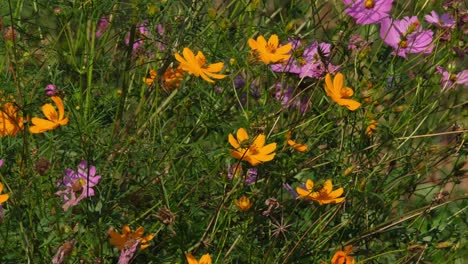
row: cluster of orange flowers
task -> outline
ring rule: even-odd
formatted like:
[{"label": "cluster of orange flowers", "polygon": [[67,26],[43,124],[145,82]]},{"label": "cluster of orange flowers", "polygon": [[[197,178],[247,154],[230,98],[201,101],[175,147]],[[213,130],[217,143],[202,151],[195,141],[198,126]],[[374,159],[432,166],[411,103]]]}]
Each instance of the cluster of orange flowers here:
[{"label": "cluster of orange flowers", "polygon": [[[29,131],[35,134],[44,132],[55,129],[60,126],[66,125],[69,121],[68,116],[65,116],[64,106],[61,98],[57,96],[52,96],[51,99],[56,104],[56,108],[51,104],[48,103],[43,105],[41,109],[47,119],[33,117],[31,120],[32,125],[29,127]],[[16,136],[18,132],[24,130],[24,120],[20,113],[19,108],[14,103],[8,102],[1,106],[0,107],[0,136]]]}]

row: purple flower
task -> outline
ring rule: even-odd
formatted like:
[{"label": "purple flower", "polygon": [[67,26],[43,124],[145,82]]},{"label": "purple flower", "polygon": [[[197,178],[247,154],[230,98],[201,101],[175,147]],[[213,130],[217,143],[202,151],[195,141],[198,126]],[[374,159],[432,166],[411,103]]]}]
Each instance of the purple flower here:
[{"label": "purple flower", "polygon": [[292,56],[284,64],[275,64],[271,65],[271,69],[276,72],[288,72],[298,74],[300,78],[308,77],[313,78],[320,79],[327,73],[335,73],[339,68],[339,66],[332,65],[329,60],[331,44],[327,43],[319,43],[315,41],[304,49],[301,42],[298,40],[288,40],[292,45]]},{"label": "purple flower", "polygon": [[46,84],[45,91],[46,95],[49,96],[54,96],[56,92],[56,86],[53,84],[48,84],[47,86]]},{"label": "purple flower", "polygon": [[453,74],[444,69],[440,66],[437,66],[436,69],[437,73],[441,74],[442,75],[441,84],[443,90],[447,89],[452,88],[456,85],[463,85],[464,87],[468,87],[468,70],[463,70],[463,71],[456,74],[454,72]]},{"label": "purple flower", "polygon": [[[133,46],[132,48],[134,52],[139,52],[143,50],[144,39],[145,40],[151,37],[148,27],[148,23],[149,22],[145,21],[144,22],[137,24],[135,28],[135,35],[133,41]],[[127,46],[130,45],[130,32],[128,32],[125,39],[125,43]]]},{"label": "purple flower", "polygon": [[397,20],[393,21],[389,18],[385,18],[381,21],[380,36],[386,44],[394,48],[393,55],[397,55],[406,58],[406,53],[421,53],[428,54],[432,52],[433,47],[432,43],[433,37],[433,32],[429,30],[422,30],[420,23],[415,15],[414,17],[405,17],[401,20]]},{"label": "purple flower", "polygon": [[137,248],[140,242],[138,239],[135,239],[135,241],[131,247],[127,248],[128,247],[123,248],[119,257],[119,259],[118,264],[126,264],[130,263],[131,260],[135,254]]},{"label": "purple flower", "polygon": [[[392,7],[393,0],[356,0],[345,11],[345,13],[356,19],[356,23],[360,25],[364,25],[377,23],[384,18],[388,17]],[[352,2],[350,1],[346,1],[347,3]]]},{"label": "purple flower", "polygon": [[97,24],[96,37],[99,38],[101,37],[104,32],[106,32],[109,26],[109,17],[107,16],[102,16],[98,22]]},{"label": "purple flower", "polygon": [[359,34],[355,34],[351,36],[349,41],[348,44],[348,49],[354,51],[352,50],[356,50],[360,51],[370,46],[370,42],[363,40],[361,36]]},{"label": "purple flower", "polygon": [[3,159],[0,159],[0,169],[3,165]]},{"label": "purple flower", "polygon": [[292,106],[297,107],[300,109],[301,113],[305,113],[310,107],[307,97],[299,97],[294,95],[294,91],[295,91],[294,87],[291,85],[285,85],[284,87],[282,83],[277,83],[275,86],[275,97],[283,106],[286,109]]},{"label": "purple flower", "polygon": [[437,27],[442,28],[454,28],[455,26],[455,19],[453,19],[450,15],[445,13],[440,16],[434,11],[431,11],[431,13],[427,15],[424,16],[424,19],[429,23]]},{"label": "purple flower", "polygon": [[287,183],[283,183],[283,187],[290,193],[292,194],[295,199],[298,198],[299,195],[298,194],[296,191],[296,190],[293,189],[292,186],[291,186]]},{"label": "purple flower", "polygon": [[[67,189],[56,192],[55,194],[63,197],[63,199],[67,202],[61,207],[66,211],[72,206],[76,205],[83,199],[87,197],[94,196],[95,193],[93,187],[100,181],[101,177],[100,175],[96,175],[96,169],[94,165],[88,166],[86,161],[81,161],[76,172],[69,168],[67,168],[63,176],[63,180],[58,182],[56,186],[63,186]],[[77,198],[77,193],[81,192],[79,196]]]},{"label": "purple flower", "polygon": [[257,178],[258,169],[256,168],[249,168],[247,171],[246,178],[245,176],[244,183],[248,185],[256,182]]}]

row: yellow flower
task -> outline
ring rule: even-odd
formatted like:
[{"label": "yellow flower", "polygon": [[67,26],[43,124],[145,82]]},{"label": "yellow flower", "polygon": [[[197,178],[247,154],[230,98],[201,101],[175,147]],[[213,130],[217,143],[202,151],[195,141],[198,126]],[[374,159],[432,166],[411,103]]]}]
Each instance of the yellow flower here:
[{"label": "yellow flower", "polygon": [[205,57],[201,51],[198,51],[196,57],[193,52],[188,48],[184,48],[182,53],[184,57],[180,56],[178,52],[175,55],[176,60],[180,62],[180,68],[185,71],[198,77],[200,77],[209,82],[214,83],[214,81],[209,77],[216,79],[222,79],[226,77],[226,75],[220,74],[215,74],[223,69],[224,63],[220,62],[212,64],[205,66],[207,61]]},{"label": "yellow flower", "polygon": [[257,37],[257,40],[251,39],[248,40],[248,44],[258,59],[266,64],[282,62],[290,58],[291,54],[286,54],[291,51],[292,46],[291,43],[281,46],[279,46],[279,40],[277,34],[272,34],[269,39],[267,43],[265,39],[262,35]]},{"label": "yellow flower", "polygon": [[[0,203],[1,204],[5,202],[9,199],[9,195],[7,194],[0,194]],[[4,184],[0,183],[0,193],[3,191],[3,185]]]},{"label": "yellow flower", "polygon": [[212,257],[208,254],[203,255],[199,261],[196,260],[194,256],[190,253],[188,253],[187,255],[186,253],[187,262],[190,264],[210,264],[212,263],[211,258]]},{"label": "yellow flower", "polygon": [[136,240],[138,240],[140,244],[140,248],[143,249],[147,248],[149,246],[149,242],[154,238],[154,234],[147,235],[146,237],[142,237],[144,232],[144,228],[140,226],[133,233],[129,226],[125,225],[122,230],[122,235],[112,229],[109,230],[108,233],[110,236],[110,243],[117,247],[117,248],[121,250],[127,247],[130,247],[135,244]]},{"label": "yellow flower", "polygon": [[143,78],[143,81],[148,85],[152,85],[154,81],[157,76],[157,72],[155,70],[151,69],[149,71],[149,77],[145,78]]},{"label": "yellow flower", "polygon": [[331,75],[327,73],[325,80],[325,85],[324,87],[327,95],[334,101],[339,105],[347,107],[349,110],[354,111],[359,108],[361,104],[354,100],[348,98],[352,96],[354,92],[351,88],[347,87],[343,87],[344,76],[340,73],[337,73],[332,83]]},{"label": "yellow flower", "polygon": [[47,131],[52,130],[62,125],[66,125],[69,121],[68,116],[64,118],[64,107],[63,102],[61,98],[56,96],[52,96],[51,99],[56,105],[58,109],[58,114],[54,107],[50,104],[46,104],[42,106],[42,111],[47,119],[37,118],[32,118],[31,121],[33,125],[29,127],[30,133],[42,133]]},{"label": "yellow flower", "polygon": [[305,188],[300,187],[296,187],[296,190],[300,199],[317,201],[321,205],[332,203],[339,203],[344,201],[345,197],[340,197],[344,192],[343,188],[339,188],[333,191],[332,190],[333,186],[331,180],[326,180],[322,188],[318,191],[314,191],[314,184],[312,180],[308,179],[305,184]]},{"label": "yellow flower", "polygon": [[239,200],[235,199],[235,204],[238,208],[238,209],[242,211],[246,211],[250,209],[252,205],[249,198],[245,196],[242,196]]},{"label": "yellow flower", "polygon": [[7,136],[16,136],[18,132],[24,129],[23,120],[22,116],[18,116],[18,108],[13,104],[8,102],[2,107],[0,107],[0,137]]},{"label": "yellow flower", "polygon": [[308,147],[305,145],[297,143],[293,140],[291,140],[291,131],[288,131],[285,135],[285,136],[287,140],[288,145],[292,147],[298,151],[300,152],[304,152],[307,151]]},{"label": "yellow flower", "polygon": [[332,264],[355,264],[355,260],[354,257],[348,255],[350,254],[352,250],[352,246],[346,246],[344,251],[337,251],[332,258],[331,263]]},{"label": "yellow flower", "polygon": [[228,139],[229,143],[234,147],[234,150],[230,150],[230,155],[237,159],[248,161],[253,167],[267,161],[271,161],[275,156],[276,143],[271,143],[265,146],[265,142],[266,138],[264,134],[260,134],[254,139],[252,143],[249,142],[249,136],[244,128],[239,128],[236,135],[237,139],[231,134],[229,134]]},{"label": "yellow flower", "polygon": [[370,136],[377,130],[378,121],[376,120],[371,120],[368,125],[366,129],[366,133],[369,137]]}]

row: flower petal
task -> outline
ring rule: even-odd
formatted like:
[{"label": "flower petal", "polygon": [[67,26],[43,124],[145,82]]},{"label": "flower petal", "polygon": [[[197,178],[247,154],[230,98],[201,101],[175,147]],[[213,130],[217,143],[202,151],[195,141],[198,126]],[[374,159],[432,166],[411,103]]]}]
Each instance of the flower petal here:
[{"label": "flower petal", "polygon": [[239,128],[236,135],[238,142],[241,143],[244,141],[248,140],[249,138],[247,131],[243,128]]},{"label": "flower petal", "polygon": [[268,41],[268,45],[273,47],[276,48],[277,48],[277,47],[279,43],[279,39],[277,35],[276,34],[272,34],[269,39]]},{"label": "flower petal", "polygon": [[228,141],[231,145],[233,147],[236,149],[240,148],[240,145],[238,141],[237,142],[237,138],[236,140],[233,135],[230,133],[228,137]]}]

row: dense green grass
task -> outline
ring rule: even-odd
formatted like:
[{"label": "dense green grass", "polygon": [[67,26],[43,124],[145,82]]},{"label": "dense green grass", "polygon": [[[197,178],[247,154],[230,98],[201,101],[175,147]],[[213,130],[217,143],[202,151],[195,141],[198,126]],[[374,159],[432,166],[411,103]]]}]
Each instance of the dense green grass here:
[{"label": "dense green grass", "polygon": [[[463,71],[466,59],[453,51],[467,43],[462,24],[457,25],[448,40],[442,39],[445,32],[426,23],[422,17],[432,11],[456,13],[458,21],[467,8],[461,3],[444,11],[441,1],[394,2],[390,15],[396,19],[417,15],[423,27],[434,31],[433,50],[429,55],[409,54],[407,59],[391,55],[392,49],[379,38],[379,25],[358,25],[344,11],[346,7],[341,1],[112,1],[40,1],[5,0],[0,3],[1,28],[4,33],[12,25],[17,32],[13,39],[3,34],[0,51],[1,97],[14,97],[19,116],[24,116],[25,128],[14,136],[0,137],[0,180],[9,199],[3,203],[3,218],[0,224],[0,263],[50,263],[60,246],[71,240],[76,241],[64,263],[117,263],[120,252],[109,241],[108,228],[121,232],[124,225],[145,227],[145,234],[154,234],[149,247],[136,252],[133,263],[184,263],[189,251],[197,258],[209,253],[214,263],[329,263],[335,253],[350,244],[357,263],[463,263],[466,257],[466,108],[466,87],[459,85],[443,90],[436,65],[457,73]],[[294,74],[274,72],[266,65],[255,61],[247,40],[262,35],[267,38],[276,33],[283,44],[290,38],[301,38],[307,45],[316,41],[332,44],[329,63],[339,66],[347,85],[354,90],[353,99],[363,104],[357,111],[350,111],[334,102],[324,91],[324,78],[300,78]],[[235,132],[244,127],[252,138],[264,132],[268,143],[277,142],[275,159],[258,165],[257,181],[244,185],[245,172],[252,166],[241,160],[244,174],[232,180],[228,178],[228,167],[240,163],[229,154],[228,134]],[[167,90],[162,87],[162,75],[167,67],[180,65],[173,56],[186,48],[203,52],[209,63],[224,62],[222,73],[228,76],[212,84],[187,73],[178,88]],[[82,159],[94,166],[101,179],[94,189],[95,195],[64,211],[62,197],[55,194],[67,168],[75,170]],[[343,203],[322,205],[294,198],[282,185],[301,186],[308,178],[319,184],[331,178],[334,189],[342,187],[346,198]],[[33,117],[45,118],[40,106],[52,102],[43,89],[53,83],[69,117],[69,123],[44,133],[33,134],[28,131]],[[292,87],[294,96],[310,105],[304,113],[294,106],[286,108],[275,97],[277,83]],[[146,23],[149,33],[137,53],[124,40],[138,30],[139,23]],[[371,44],[361,51],[348,49],[349,40],[356,33]],[[291,130],[293,140],[308,146],[306,153],[299,153],[286,143],[285,133]],[[239,211],[234,201],[244,195],[250,199],[252,206],[248,211]],[[102,16],[108,16],[109,25],[100,37],[95,37]],[[151,86],[144,82],[150,69],[156,70],[159,76]],[[370,136],[365,130],[373,119],[379,123]],[[244,83],[240,85],[236,76],[242,76]],[[128,39],[134,43],[140,34]],[[165,30],[158,34],[159,23]]]}]

